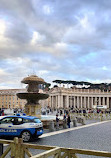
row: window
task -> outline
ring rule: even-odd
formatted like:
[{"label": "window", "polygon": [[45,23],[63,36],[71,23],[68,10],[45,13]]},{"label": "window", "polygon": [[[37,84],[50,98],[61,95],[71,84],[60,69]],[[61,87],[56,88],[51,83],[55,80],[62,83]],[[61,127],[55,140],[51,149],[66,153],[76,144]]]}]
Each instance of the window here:
[{"label": "window", "polygon": [[39,119],[35,118],[34,121],[36,123],[41,123],[41,121]]},{"label": "window", "polygon": [[23,123],[23,119],[21,118],[17,118],[15,117],[13,121],[13,125],[19,125]]},{"label": "window", "polygon": [[18,122],[22,122],[22,118],[18,118]]},{"label": "window", "polygon": [[14,118],[10,117],[6,118],[5,118],[0,121],[0,124],[4,124],[11,123],[13,122]]},{"label": "window", "polygon": [[27,119],[23,119],[23,123],[29,123],[33,122],[33,120]]}]

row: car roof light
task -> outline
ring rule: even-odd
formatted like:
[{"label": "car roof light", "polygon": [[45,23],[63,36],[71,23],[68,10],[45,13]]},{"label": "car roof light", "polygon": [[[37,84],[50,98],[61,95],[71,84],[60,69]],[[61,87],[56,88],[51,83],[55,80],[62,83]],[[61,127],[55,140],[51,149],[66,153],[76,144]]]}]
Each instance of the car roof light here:
[{"label": "car roof light", "polygon": [[18,114],[17,112],[16,116],[20,116],[19,112]]},{"label": "car roof light", "polygon": [[23,116],[26,116],[25,112],[24,114],[23,112]]}]

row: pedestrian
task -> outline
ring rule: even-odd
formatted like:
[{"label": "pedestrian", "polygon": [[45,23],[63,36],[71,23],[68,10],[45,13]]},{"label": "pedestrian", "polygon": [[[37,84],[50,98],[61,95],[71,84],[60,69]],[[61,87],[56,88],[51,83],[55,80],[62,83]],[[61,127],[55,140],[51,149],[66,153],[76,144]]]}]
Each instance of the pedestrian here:
[{"label": "pedestrian", "polygon": [[58,131],[59,127],[59,121],[58,114],[56,114],[56,128]]},{"label": "pedestrian", "polygon": [[60,117],[62,114],[62,110],[60,110]]},{"label": "pedestrian", "polygon": [[83,109],[83,116],[86,116],[86,111],[87,110]]},{"label": "pedestrian", "polygon": [[0,116],[2,116],[2,109],[0,107]]},{"label": "pedestrian", "polygon": [[66,118],[66,114],[64,114],[63,119],[65,122]]},{"label": "pedestrian", "polygon": [[67,125],[66,114],[64,114],[63,117],[63,128],[66,129],[67,129]]},{"label": "pedestrian", "polygon": [[67,124],[69,129],[70,127],[70,123],[71,121],[70,116],[71,115],[67,114]]},{"label": "pedestrian", "polygon": [[0,115],[4,116],[4,110],[2,110],[2,114]]}]

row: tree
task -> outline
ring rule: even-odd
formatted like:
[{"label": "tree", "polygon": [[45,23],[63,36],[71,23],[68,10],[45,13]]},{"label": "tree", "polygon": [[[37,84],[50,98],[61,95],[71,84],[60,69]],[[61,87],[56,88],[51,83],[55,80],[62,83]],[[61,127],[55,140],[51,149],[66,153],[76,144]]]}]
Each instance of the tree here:
[{"label": "tree", "polygon": [[108,90],[111,90],[111,83],[94,83],[96,84],[92,83],[83,81],[79,81],[65,80],[67,81],[61,80],[54,80],[53,82],[61,84],[61,83],[66,84],[72,84],[74,86],[83,86],[85,87],[80,87],[83,88],[87,88],[85,86],[89,86],[88,87],[88,88],[93,89]]},{"label": "tree", "polygon": [[51,83],[50,85],[50,83],[46,83],[44,84],[45,88],[45,89],[50,90]]}]

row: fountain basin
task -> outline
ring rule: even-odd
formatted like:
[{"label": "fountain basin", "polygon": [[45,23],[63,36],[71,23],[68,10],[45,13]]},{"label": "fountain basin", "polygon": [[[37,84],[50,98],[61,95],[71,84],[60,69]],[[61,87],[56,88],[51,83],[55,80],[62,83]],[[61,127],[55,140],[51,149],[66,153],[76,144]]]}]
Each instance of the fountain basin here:
[{"label": "fountain basin", "polygon": [[17,95],[20,99],[24,99],[33,100],[31,99],[35,100],[39,100],[46,99],[50,96],[48,94],[42,93],[38,93],[34,92],[36,93],[32,92],[28,93],[30,92],[27,93],[27,92],[23,93],[18,93]]},{"label": "fountain basin", "polygon": [[[50,115],[41,115],[41,120],[43,124],[43,127],[47,129],[49,128],[49,125],[52,120],[54,122],[54,126],[56,126],[56,116]],[[59,116],[59,126],[62,126],[63,124],[63,116]]]}]

